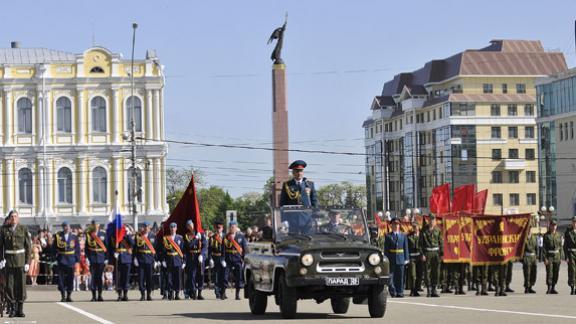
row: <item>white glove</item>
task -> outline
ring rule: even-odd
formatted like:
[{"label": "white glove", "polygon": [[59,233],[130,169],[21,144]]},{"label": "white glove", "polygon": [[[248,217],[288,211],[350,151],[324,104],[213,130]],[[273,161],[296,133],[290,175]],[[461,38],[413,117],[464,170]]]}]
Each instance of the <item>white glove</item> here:
[{"label": "white glove", "polygon": [[166,261],[162,261],[162,267],[167,268],[167,264]]},{"label": "white glove", "polygon": [[226,268],[225,267],[227,266],[226,261],[222,260],[221,263],[222,267]]},{"label": "white glove", "polygon": [[114,258],[117,259],[118,259],[119,253],[117,252],[114,253]]},{"label": "white glove", "polygon": [[26,272],[26,274],[29,270],[29,264],[25,264],[24,267],[24,272]]},{"label": "white glove", "polygon": [[196,235],[196,239],[199,240],[201,239],[201,233],[198,232]]},{"label": "white glove", "polygon": [[160,262],[156,261],[155,263],[154,261],[154,266],[153,266],[156,271],[160,265]]},{"label": "white glove", "polygon": [[4,268],[6,264],[6,260],[2,260],[1,262],[0,260],[0,269],[3,269]]},{"label": "white glove", "polygon": [[211,259],[209,261],[209,268],[212,268],[210,269],[214,268],[214,261],[215,260]]},{"label": "white glove", "polygon": [[137,258],[134,258],[134,262],[133,260],[134,266],[139,267],[139,263]]},{"label": "white glove", "polygon": [[199,255],[198,258],[198,262],[201,263],[205,260],[204,259],[202,255]]},{"label": "white glove", "polygon": [[105,260],[104,263],[106,265],[108,265],[108,260]]},{"label": "white glove", "polygon": [[405,260],[404,263],[404,265],[406,265],[410,263],[410,261],[409,260]]},{"label": "white glove", "polygon": [[181,269],[185,269],[186,264],[184,262],[181,267]]},{"label": "white glove", "polygon": [[86,263],[88,267],[90,266],[90,262],[89,258],[84,259],[86,260]]}]

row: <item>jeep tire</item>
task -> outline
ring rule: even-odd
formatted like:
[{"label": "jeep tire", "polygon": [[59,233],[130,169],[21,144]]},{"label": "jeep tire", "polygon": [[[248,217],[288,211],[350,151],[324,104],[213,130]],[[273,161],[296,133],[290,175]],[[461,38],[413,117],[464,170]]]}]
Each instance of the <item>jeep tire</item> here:
[{"label": "jeep tire", "polygon": [[278,289],[277,293],[279,298],[279,305],[281,316],[285,319],[291,319],[295,318],[297,311],[297,294],[296,289],[287,286],[285,275],[281,274],[278,279]]},{"label": "jeep tire", "polygon": [[343,314],[347,313],[350,303],[350,298],[342,297],[334,297],[330,299],[333,312],[336,314]]},{"label": "jeep tire", "polygon": [[267,295],[255,289],[253,281],[250,278],[246,286],[250,309],[252,314],[257,315],[262,315],[265,313],[267,305]]},{"label": "jeep tire", "polygon": [[380,318],[384,316],[386,309],[387,290],[385,285],[377,286],[373,287],[371,292],[368,298],[368,305],[369,313],[372,318]]}]

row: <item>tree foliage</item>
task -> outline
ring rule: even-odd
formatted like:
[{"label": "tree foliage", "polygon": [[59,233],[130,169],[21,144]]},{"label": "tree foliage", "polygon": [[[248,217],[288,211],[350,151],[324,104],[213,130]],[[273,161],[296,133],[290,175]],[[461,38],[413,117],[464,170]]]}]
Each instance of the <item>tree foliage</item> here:
[{"label": "tree foliage", "polygon": [[359,185],[355,185],[350,182],[342,182],[335,184],[330,184],[320,187],[317,192],[318,196],[319,205],[323,206],[339,208],[364,208],[366,205],[366,190],[365,186]]}]

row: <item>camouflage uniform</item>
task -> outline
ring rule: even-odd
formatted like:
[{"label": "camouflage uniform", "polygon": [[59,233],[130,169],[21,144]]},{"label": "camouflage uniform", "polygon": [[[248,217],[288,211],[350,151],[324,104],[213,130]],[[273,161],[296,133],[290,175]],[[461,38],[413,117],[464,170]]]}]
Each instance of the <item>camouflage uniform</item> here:
[{"label": "camouflage uniform", "polygon": [[5,223],[0,230],[0,251],[2,251],[2,256],[6,263],[6,298],[11,308],[10,317],[24,317],[23,310],[23,303],[26,299],[26,280],[25,265],[29,265],[30,260],[31,242],[30,234],[25,226],[18,224],[14,226]]},{"label": "camouflage uniform", "polygon": [[537,238],[536,234],[532,234],[528,236],[525,242],[524,250],[524,254],[522,262],[523,264],[523,269],[524,281],[525,293],[536,293],[532,288],[535,284],[537,275],[537,256],[536,254],[538,246],[537,245]]},{"label": "camouflage uniform", "polygon": [[425,258],[424,265],[424,277],[428,292],[427,297],[438,297],[436,290],[439,279],[441,258],[443,250],[443,241],[441,232],[437,227],[431,228],[429,226],[425,226],[420,234],[419,243],[421,252]]},{"label": "camouflage uniform", "polygon": [[547,294],[557,294],[557,291],[555,289],[555,285],[557,284],[560,266],[563,252],[562,245],[562,236],[558,232],[554,232],[548,231],[544,236],[543,241],[546,266],[546,282],[548,287]]},{"label": "camouflage uniform", "polygon": [[[568,284],[571,288],[571,296],[576,294],[575,288],[576,280],[576,230],[573,226],[567,229],[564,236],[564,250],[568,267]],[[573,220],[573,225],[576,220],[576,216]]]}]

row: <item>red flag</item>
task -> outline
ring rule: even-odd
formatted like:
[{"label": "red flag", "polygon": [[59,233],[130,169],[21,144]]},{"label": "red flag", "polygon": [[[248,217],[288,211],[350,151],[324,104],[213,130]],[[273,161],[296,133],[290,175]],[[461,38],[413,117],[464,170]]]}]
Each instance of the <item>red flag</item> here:
[{"label": "red flag", "polygon": [[177,223],[178,234],[184,235],[187,232],[186,223],[191,218],[195,226],[196,231],[203,232],[199,207],[194,180],[194,176],[192,176],[191,180],[185,192],[167,220],[164,221],[158,235],[165,235],[162,233],[170,233],[169,228],[169,224],[173,222]]},{"label": "red flag", "polygon": [[432,195],[430,198],[430,211],[435,214],[444,214],[450,212],[450,186],[449,182],[444,184],[436,187],[432,190]]},{"label": "red flag", "polygon": [[487,189],[477,192],[474,196],[472,212],[480,214],[484,214],[487,199],[488,191]]},{"label": "red flag", "polygon": [[378,214],[375,214],[374,216],[377,227],[380,228],[382,225],[382,221]]},{"label": "red flag", "polygon": [[475,184],[469,184],[467,185],[463,185],[454,189],[454,195],[452,203],[452,212],[464,211],[468,212],[472,211],[475,192]]}]

